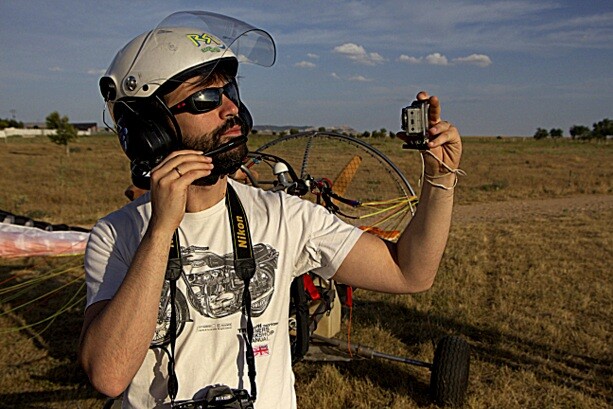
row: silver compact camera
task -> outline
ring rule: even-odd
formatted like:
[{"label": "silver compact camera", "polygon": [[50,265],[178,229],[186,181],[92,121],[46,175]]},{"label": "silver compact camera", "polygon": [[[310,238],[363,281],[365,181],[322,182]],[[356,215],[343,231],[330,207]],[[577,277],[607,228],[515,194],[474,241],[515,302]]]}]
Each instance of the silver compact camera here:
[{"label": "silver compact camera", "polygon": [[402,131],[403,129],[408,137],[402,147],[404,149],[408,149],[425,150],[429,149],[427,145],[429,141],[428,136],[428,115],[429,103],[426,101],[413,101],[411,105],[402,109],[401,115]]}]

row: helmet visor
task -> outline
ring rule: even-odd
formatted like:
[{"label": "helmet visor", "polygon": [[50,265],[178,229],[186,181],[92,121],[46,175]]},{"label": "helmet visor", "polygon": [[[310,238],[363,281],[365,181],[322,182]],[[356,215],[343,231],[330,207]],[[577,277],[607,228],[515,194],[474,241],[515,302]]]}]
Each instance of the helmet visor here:
[{"label": "helmet visor", "polygon": [[[164,34],[168,30],[174,27],[181,27],[192,28],[195,34],[209,34],[222,41],[225,46],[229,48],[241,63],[251,63],[267,67],[271,66],[275,63],[276,53],[275,44],[270,34],[249,24],[231,17],[215,13],[200,11],[185,11],[172,14],[164,19],[155,29],[153,41],[160,41],[159,36]],[[193,42],[200,42],[197,37]]]}]

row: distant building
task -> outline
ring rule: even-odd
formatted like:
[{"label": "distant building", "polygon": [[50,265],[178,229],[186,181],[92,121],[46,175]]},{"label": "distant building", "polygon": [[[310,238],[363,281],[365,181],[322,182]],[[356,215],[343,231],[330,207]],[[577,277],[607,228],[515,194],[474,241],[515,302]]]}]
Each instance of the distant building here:
[{"label": "distant building", "polygon": [[[24,123],[24,128],[7,128],[0,132],[0,138],[5,138],[8,136],[18,136],[27,137],[44,136],[53,134],[57,131],[53,129],[47,129],[45,122],[31,122],[29,123]],[[71,123],[71,125],[76,128],[79,136],[86,136],[94,134],[98,132],[98,125],[94,122]]]},{"label": "distant building", "polygon": [[72,125],[79,131],[89,132],[88,133],[88,134],[92,134],[98,132],[98,127],[97,123],[93,122],[84,122],[82,123],[74,123],[70,124]]},{"label": "distant building", "polygon": [[46,127],[46,123],[44,122],[25,122],[24,124],[24,128],[27,129],[45,129]]}]

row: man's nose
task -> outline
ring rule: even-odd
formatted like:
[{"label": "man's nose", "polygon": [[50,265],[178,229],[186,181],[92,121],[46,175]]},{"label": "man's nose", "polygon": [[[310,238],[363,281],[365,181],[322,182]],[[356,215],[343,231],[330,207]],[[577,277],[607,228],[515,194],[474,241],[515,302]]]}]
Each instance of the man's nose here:
[{"label": "man's nose", "polygon": [[225,118],[229,116],[234,116],[238,115],[238,111],[239,111],[238,107],[226,94],[222,94],[222,103],[220,107],[220,117]]}]

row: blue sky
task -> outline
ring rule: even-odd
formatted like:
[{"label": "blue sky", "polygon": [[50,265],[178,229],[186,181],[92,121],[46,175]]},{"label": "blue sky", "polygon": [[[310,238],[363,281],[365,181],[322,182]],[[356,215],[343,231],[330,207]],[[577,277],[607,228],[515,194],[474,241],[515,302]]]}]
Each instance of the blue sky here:
[{"label": "blue sky", "polygon": [[268,31],[277,42],[277,62],[271,69],[254,66],[241,68],[241,93],[257,124],[330,126],[347,125],[360,131],[378,129],[399,130],[401,108],[409,103],[422,88],[442,98],[444,118],[456,123],[463,135],[533,135],[537,128],[562,128],[566,136],[571,125],[591,125],[605,118],[613,118],[613,0],[480,1],[476,0],[304,1],[165,1],[1,0],[0,5],[0,119],[13,117],[24,122],[42,121],[55,109],[73,121],[102,121],[103,102],[98,93],[98,80],[118,50],[134,36],[152,28],[172,11],[201,9],[231,15]]}]

